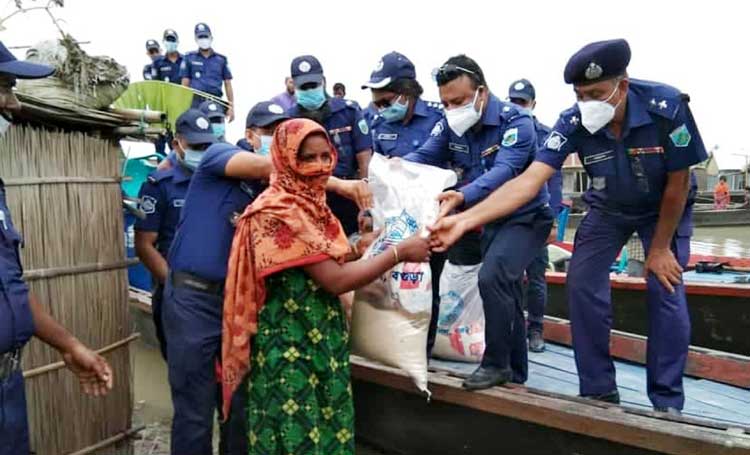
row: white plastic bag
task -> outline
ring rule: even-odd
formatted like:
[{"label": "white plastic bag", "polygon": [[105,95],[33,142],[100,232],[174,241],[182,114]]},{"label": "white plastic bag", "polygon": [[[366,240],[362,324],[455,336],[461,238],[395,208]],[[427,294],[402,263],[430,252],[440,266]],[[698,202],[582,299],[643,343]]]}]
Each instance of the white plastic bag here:
[{"label": "white plastic bag", "polygon": [[[356,291],[354,301],[352,324],[352,351],[357,354],[403,370],[410,375],[420,390],[427,391],[427,369],[426,346],[432,302],[430,263],[402,263],[370,284]],[[455,185],[457,178],[453,171],[397,160],[389,160],[376,153],[372,158],[369,169],[369,179],[374,201],[372,212],[374,229],[382,229],[381,234],[362,256],[364,260],[383,253],[392,254],[388,248],[421,231],[435,220],[439,209],[436,196],[446,188]]]},{"label": "white plastic bag", "polygon": [[456,265],[446,261],[440,279],[440,308],[437,331],[433,355],[449,360],[469,362],[480,362],[485,348],[485,321],[482,301],[478,286],[478,276],[481,264],[464,266]]}]

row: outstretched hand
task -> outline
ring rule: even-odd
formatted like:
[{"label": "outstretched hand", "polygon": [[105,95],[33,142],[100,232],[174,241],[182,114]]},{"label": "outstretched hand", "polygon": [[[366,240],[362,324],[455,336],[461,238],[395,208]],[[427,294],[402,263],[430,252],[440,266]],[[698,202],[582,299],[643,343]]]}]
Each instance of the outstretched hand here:
[{"label": "outstretched hand", "polygon": [[433,251],[444,252],[451,246],[457,242],[469,229],[465,222],[461,219],[459,214],[440,218],[435,224],[427,228],[430,232],[430,245]]},{"label": "outstretched hand", "polygon": [[113,388],[113,374],[110,366],[106,360],[79,342],[70,350],[63,353],[63,359],[67,366],[79,379],[82,388],[86,394],[97,396],[105,396]]}]

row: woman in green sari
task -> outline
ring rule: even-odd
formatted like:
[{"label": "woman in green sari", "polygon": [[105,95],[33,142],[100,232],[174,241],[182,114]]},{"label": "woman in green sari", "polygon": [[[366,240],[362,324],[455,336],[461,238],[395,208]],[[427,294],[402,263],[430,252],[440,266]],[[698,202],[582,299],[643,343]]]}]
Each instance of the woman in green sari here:
[{"label": "woman in green sari", "polygon": [[248,410],[250,455],[354,455],[354,417],[349,362],[349,340],[338,296],[371,282],[401,261],[424,262],[429,259],[429,242],[425,239],[413,237],[366,261],[344,262],[353,256],[340,224],[325,203],[325,185],[336,164],[336,151],[322,127],[308,119],[294,119],[281,124],[275,132],[271,152],[274,168],[269,187],[245,212],[239,220],[233,243],[225,292],[222,361],[222,370],[225,404],[249,368],[249,397]]}]

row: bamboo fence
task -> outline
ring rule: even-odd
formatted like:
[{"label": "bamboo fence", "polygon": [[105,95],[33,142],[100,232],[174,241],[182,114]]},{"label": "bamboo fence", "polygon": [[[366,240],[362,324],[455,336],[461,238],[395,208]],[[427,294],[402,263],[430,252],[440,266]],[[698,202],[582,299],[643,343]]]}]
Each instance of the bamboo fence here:
[{"label": "bamboo fence", "polygon": [[9,204],[15,225],[26,241],[21,254],[26,279],[32,291],[53,317],[91,348],[103,350],[114,371],[115,387],[106,398],[88,397],[81,392],[75,377],[58,363],[59,354],[35,339],[23,351],[32,450],[43,455],[82,453],[130,454],[131,450],[127,437],[131,434],[132,394],[129,348],[132,337],[127,304],[128,294],[119,172],[119,148],[115,142],[84,133],[63,131],[26,125],[14,125],[0,141],[0,177],[5,181]]}]

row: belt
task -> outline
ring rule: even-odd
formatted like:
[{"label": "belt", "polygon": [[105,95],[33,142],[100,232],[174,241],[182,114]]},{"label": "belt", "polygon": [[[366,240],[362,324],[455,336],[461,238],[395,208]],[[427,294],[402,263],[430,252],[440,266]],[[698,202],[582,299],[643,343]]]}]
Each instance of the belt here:
[{"label": "belt", "polygon": [[16,349],[2,354],[0,354],[0,382],[3,382],[14,373],[20,370],[21,366],[21,357],[22,351],[21,347]]},{"label": "belt", "polygon": [[171,277],[173,286],[187,288],[208,294],[219,296],[223,296],[224,282],[212,281],[199,277],[195,275],[183,272],[172,272]]}]

